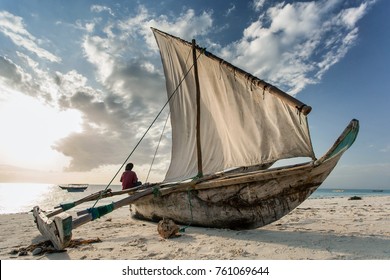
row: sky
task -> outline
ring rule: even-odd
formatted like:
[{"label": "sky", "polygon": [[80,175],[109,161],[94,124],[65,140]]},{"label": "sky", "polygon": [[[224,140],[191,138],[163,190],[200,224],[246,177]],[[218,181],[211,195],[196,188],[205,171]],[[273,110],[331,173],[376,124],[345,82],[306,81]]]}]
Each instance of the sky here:
[{"label": "sky", "polygon": [[[352,118],[360,120],[361,130],[355,144],[348,150],[322,187],[337,188],[390,188],[390,131],[389,127],[390,87],[390,23],[388,16],[390,1],[372,0],[267,1],[263,0],[235,1],[172,1],[103,1],[0,0],[0,182],[69,183],[107,184],[110,180],[119,185],[119,179],[115,175],[166,101],[165,82],[159,53],[150,28],[154,27],[187,40],[195,38],[200,46],[254,75],[282,89],[313,108],[308,118],[315,153],[318,158],[331,146]],[[164,110],[160,117],[130,158],[141,181],[162,181],[170,159],[170,127],[160,136],[168,113]],[[161,141],[149,177],[147,177],[160,137]]]}]

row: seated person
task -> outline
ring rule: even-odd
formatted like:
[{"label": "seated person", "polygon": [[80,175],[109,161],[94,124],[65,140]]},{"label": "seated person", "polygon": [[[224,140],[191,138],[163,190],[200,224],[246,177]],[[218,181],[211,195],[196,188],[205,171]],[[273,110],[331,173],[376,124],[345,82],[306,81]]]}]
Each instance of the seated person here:
[{"label": "seated person", "polygon": [[120,181],[121,183],[122,181],[122,190],[123,190],[138,186],[143,184],[138,180],[136,173],[133,171],[132,170],[134,165],[132,164],[134,163],[128,163],[126,166],[125,171],[122,175]]}]

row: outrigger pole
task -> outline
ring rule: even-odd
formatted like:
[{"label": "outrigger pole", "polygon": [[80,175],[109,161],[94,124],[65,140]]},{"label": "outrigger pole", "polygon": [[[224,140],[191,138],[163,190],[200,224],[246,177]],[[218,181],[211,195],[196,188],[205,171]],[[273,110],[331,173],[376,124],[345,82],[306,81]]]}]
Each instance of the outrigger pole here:
[{"label": "outrigger pole", "polygon": [[208,180],[217,179],[221,177],[224,173],[208,175],[186,183],[170,184],[154,184],[144,185],[118,192],[102,191],[93,194],[74,202],[74,206],[78,205],[84,202],[95,200],[97,196],[102,197],[108,197],[127,193],[132,195],[125,198],[107,205],[94,208],[89,208],[85,210],[77,212],[78,218],[73,219],[69,213],[63,212],[70,208],[64,207],[47,214],[36,205],[33,209],[33,216],[38,229],[45,238],[49,239],[57,250],[61,250],[67,247],[70,243],[72,236],[72,230],[84,224],[101,217],[119,208],[133,203],[142,199],[150,199],[159,196],[163,196],[171,193],[185,190],[188,191],[201,187],[196,185]]},{"label": "outrigger pole", "polygon": [[107,205],[101,206],[94,208],[89,208],[85,210],[77,212],[78,218],[73,219],[72,216],[63,209],[56,210],[48,214],[43,211],[37,205],[33,209],[33,216],[38,229],[45,238],[49,239],[57,250],[61,250],[67,247],[70,243],[72,236],[72,230],[90,221],[92,221],[105,215],[123,206],[129,205],[145,197],[149,196],[148,199],[158,196],[162,196],[173,192],[185,190],[191,190],[197,184],[211,178],[216,178],[220,176],[213,175],[186,183],[171,185],[152,184],[147,187],[143,185],[123,191],[112,193],[107,193],[107,191],[102,191],[106,193],[99,192],[74,202],[75,205],[94,200],[96,196],[101,194],[103,198],[106,197],[128,193],[132,195],[125,198]]},{"label": "outrigger pole", "polygon": [[[33,209],[34,220],[41,234],[52,242],[54,247],[58,250],[61,250],[68,246],[71,240],[72,234],[72,230],[90,221],[94,220],[123,206],[128,205],[142,197],[152,194],[155,188],[151,187],[147,189],[134,194],[116,202],[111,203],[111,204],[88,209],[77,213],[80,217],[73,220],[71,215],[63,211],[70,209],[66,206],[47,214],[36,205]],[[99,192],[91,195],[72,203],[72,207],[88,201],[96,200],[97,198],[108,197],[115,195],[119,195],[127,193],[133,193],[143,187],[139,187],[133,188],[127,190],[114,193],[108,190]]]}]

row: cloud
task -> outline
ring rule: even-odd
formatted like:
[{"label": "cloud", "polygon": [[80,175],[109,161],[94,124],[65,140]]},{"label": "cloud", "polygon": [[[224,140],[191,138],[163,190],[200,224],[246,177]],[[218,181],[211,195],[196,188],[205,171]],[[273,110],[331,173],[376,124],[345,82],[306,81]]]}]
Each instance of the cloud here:
[{"label": "cloud", "polygon": [[[185,12],[173,22],[169,22],[168,18],[162,16],[156,20],[154,15],[150,15],[144,7],[140,6],[136,15],[124,20],[108,23],[100,28],[104,34],[94,34],[90,31],[84,36],[82,44],[84,55],[88,62],[94,66],[97,80],[103,88],[101,93],[90,89],[85,91],[85,80],[73,73],[63,75],[57,72],[57,82],[69,95],[63,94],[61,104],[78,110],[83,113],[84,124],[82,132],[72,134],[58,141],[53,148],[72,159],[67,171],[87,171],[102,165],[117,164],[124,160],[131,149],[141,137],[150,123],[166,101],[165,85],[156,45],[148,41],[152,35],[149,26],[168,25],[178,33],[184,33],[190,30],[192,34],[202,33],[203,28],[191,29],[192,23],[196,21],[204,22],[204,26],[209,26],[208,15],[203,13],[197,18],[193,10]],[[150,162],[160,135],[162,120],[150,133],[151,137],[145,140],[135,157],[140,159],[136,162]],[[169,153],[168,139],[164,138],[160,149],[165,155]],[[149,43],[147,48],[139,48],[145,41],[145,37]],[[73,85],[79,85],[79,90]],[[111,33],[115,29],[117,33]]]},{"label": "cloud", "polygon": [[385,153],[389,153],[390,151],[390,144],[387,145],[387,146],[382,149],[380,149],[380,152]]},{"label": "cloud", "polygon": [[157,45],[155,42],[153,35],[150,31],[150,27],[154,27],[162,30],[166,32],[184,39],[190,41],[194,38],[202,35],[206,35],[210,31],[213,24],[212,11],[208,12],[204,11],[198,16],[196,14],[194,9],[188,9],[177,17],[171,19],[164,15],[156,17],[152,15],[147,20],[146,18],[145,23],[143,26],[139,26],[143,29],[140,31],[145,38],[149,46],[150,47],[156,49]]},{"label": "cloud", "polygon": [[91,9],[92,12],[100,13],[105,11],[109,13],[111,16],[115,16],[115,15],[112,10],[111,8],[105,6],[97,5],[92,5],[90,9]]},{"label": "cloud", "polygon": [[233,4],[232,3],[227,11],[226,10],[225,16],[229,16],[236,8],[237,7]]},{"label": "cloud", "polygon": [[[95,69],[96,79],[102,87],[102,91],[96,91],[91,88],[87,89],[85,80],[74,72],[70,72],[65,75],[57,73],[57,83],[63,91],[61,102],[62,106],[76,109],[83,113],[83,132],[74,133],[56,142],[53,148],[71,158],[67,171],[86,171],[100,166],[121,163],[136,144],[166,101],[165,85],[160,58],[150,27],[161,28],[176,35],[190,38],[200,34],[205,34],[212,25],[211,13],[202,12],[199,16],[191,8],[177,17],[171,19],[164,15],[157,16],[151,13],[143,6],[139,6],[137,13],[121,20],[106,22],[94,21],[101,26],[89,29],[82,40],[82,48],[85,58]],[[165,119],[160,119],[149,133],[149,137],[144,139],[142,144],[133,156],[140,163],[149,163],[157,145]],[[164,160],[160,160],[160,168],[166,169],[168,163],[170,148],[169,140],[164,137],[160,147]],[[93,10],[98,11],[95,6]]]},{"label": "cloud", "polygon": [[[5,88],[14,89],[24,93],[31,96],[35,96],[45,102],[45,100],[50,100],[51,98],[47,93],[41,94],[40,91],[40,83],[34,79],[34,76],[27,72],[24,68],[17,64],[9,58],[4,56],[0,56],[0,88]],[[32,60],[28,62],[33,64]]]},{"label": "cloud", "polygon": [[25,54],[17,51],[15,60],[19,59],[21,64],[17,64],[9,58],[0,55],[0,87],[5,87],[17,90],[25,94],[36,98],[44,103],[55,106],[57,98],[58,89],[54,83],[53,76],[46,70],[39,69],[39,63],[35,61]]},{"label": "cloud", "polygon": [[14,15],[6,11],[0,11],[0,32],[6,36],[11,39],[14,44],[23,48],[35,54],[39,57],[47,60],[51,62],[61,62],[61,58],[60,58],[48,51],[40,47],[39,46],[39,40],[29,33],[26,29],[22,18]]},{"label": "cloud", "polygon": [[[250,24],[244,31],[241,39],[221,49],[220,53],[234,63],[249,72],[284,89],[294,95],[310,84],[318,83],[326,71],[333,65],[342,59],[351,47],[355,44],[358,33],[357,23],[375,1],[364,1],[359,6],[345,8],[340,0],[327,1],[319,1],[286,3],[284,2],[270,6],[261,14],[258,19]],[[259,11],[260,7],[265,8],[265,1],[254,1],[254,8]]]},{"label": "cloud", "polygon": [[[166,101],[165,85],[160,57],[150,27],[155,27],[187,40],[198,37],[211,44],[211,51],[251,73],[295,94],[309,84],[318,83],[325,72],[342,58],[356,41],[358,34],[357,24],[373,2],[365,1],[359,5],[344,8],[340,0],[327,1],[282,3],[276,4],[265,1],[254,1],[253,6],[260,17],[248,24],[241,39],[222,47],[207,35],[215,33],[213,11],[197,12],[190,8],[177,15],[155,14],[142,5],[125,17],[109,18],[100,17],[61,24],[72,27],[79,37],[75,41],[79,43],[82,68],[70,65],[53,71],[40,68],[40,61],[31,57],[28,53],[18,53],[16,58],[0,57],[0,77],[2,83],[43,99],[62,110],[75,109],[82,113],[82,129],[54,142],[52,148],[71,159],[67,171],[88,171],[104,166],[121,164],[135,146]],[[22,39],[12,41],[45,61],[65,63],[38,46],[39,40],[27,31],[22,18],[6,13],[0,21],[0,30],[10,38],[17,35]],[[139,167],[146,168],[157,146],[167,113],[165,111],[131,158]],[[157,169],[161,174],[169,162],[170,146],[169,135],[162,138]],[[114,15],[109,7],[94,5],[89,9],[94,13],[107,12]],[[83,72],[87,66],[92,68],[90,73]]]},{"label": "cloud", "polygon": [[374,3],[376,2],[374,1],[370,1],[368,2],[363,3],[358,7],[345,9],[340,13],[340,17],[344,24],[353,29],[358,21],[364,16],[366,12],[368,7]]},{"label": "cloud", "polygon": [[6,57],[4,57],[0,56],[0,78],[4,79],[7,82],[11,84],[11,87],[15,87],[20,84],[23,80],[26,80],[25,75],[26,77],[26,75],[20,67],[12,62],[11,60]]},{"label": "cloud", "polygon": [[253,3],[252,4],[254,8],[256,11],[260,11],[264,5],[266,1],[267,0],[253,0]]}]

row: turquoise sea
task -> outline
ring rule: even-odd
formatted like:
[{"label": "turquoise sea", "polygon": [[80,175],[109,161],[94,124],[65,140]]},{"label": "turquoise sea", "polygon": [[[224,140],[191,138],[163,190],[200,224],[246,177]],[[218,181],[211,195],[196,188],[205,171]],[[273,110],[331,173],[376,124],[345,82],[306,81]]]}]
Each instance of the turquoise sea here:
[{"label": "turquoise sea", "polygon": [[[91,194],[105,189],[107,185],[89,185],[88,189],[83,192],[68,192],[59,188],[58,185],[48,184],[20,183],[0,183],[0,214],[16,213],[25,212],[29,212],[33,207],[38,205],[41,209],[50,210],[56,206],[66,202],[72,202]],[[320,188],[312,194],[309,199],[314,199],[334,197],[347,197],[358,196],[362,197],[367,196],[390,196],[390,189],[334,189]],[[98,205],[107,204],[113,201],[116,201],[127,196],[126,195],[105,198],[99,201]],[[75,208],[76,210],[85,209],[91,206],[94,202],[90,203],[85,203],[80,205]],[[120,191],[122,186],[114,185],[109,187],[114,191]]]}]

